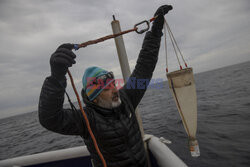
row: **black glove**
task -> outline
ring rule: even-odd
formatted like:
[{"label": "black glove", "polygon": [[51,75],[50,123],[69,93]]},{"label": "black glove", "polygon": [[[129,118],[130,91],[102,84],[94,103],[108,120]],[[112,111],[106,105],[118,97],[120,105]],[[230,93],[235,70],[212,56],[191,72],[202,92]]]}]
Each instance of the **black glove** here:
[{"label": "black glove", "polygon": [[154,20],[152,28],[152,31],[155,35],[160,36],[162,35],[162,31],[164,23],[164,15],[168,13],[168,11],[172,10],[173,9],[171,5],[164,5],[160,7],[159,7],[155,13],[155,14],[153,15],[158,17]]},{"label": "black glove", "polygon": [[62,44],[62,45],[58,47],[56,51],[52,54],[50,59],[51,73],[52,77],[57,78],[55,79],[60,80],[64,79],[68,69],[68,67],[71,67],[73,63],[74,64],[76,63],[74,59],[76,58],[76,56],[72,51],[72,50],[74,47],[74,45],[72,44]]}]

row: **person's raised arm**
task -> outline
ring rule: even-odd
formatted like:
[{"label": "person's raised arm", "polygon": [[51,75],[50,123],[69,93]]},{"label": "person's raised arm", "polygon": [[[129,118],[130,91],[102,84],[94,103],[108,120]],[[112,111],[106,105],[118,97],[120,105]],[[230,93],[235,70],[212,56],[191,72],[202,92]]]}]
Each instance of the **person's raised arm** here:
[{"label": "person's raised arm", "polygon": [[143,97],[143,96],[151,79],[157,62],[161,39],[163,26],[164,22],[164,15],[168,13],[168,11],[172,9],[172,5],[164,5],[160,7],[159,7],[153,16],[157,16],[152,26],[151,31],[147,32],[145,36],[141,50],[139,54],[135,68],[130,77],[128,81],[121,90],[125,92],[131,101],[135,109]]},{"label": "person's raised arm", "polygon": [[75,62],[76,55],[72,51],[74,44],[64,44],[59,46],[57,50],[51,55],[50,62],[51,72],[51,76],[47,77],[44,82],[42,88],[39,101],[39,118],[41,125],[50,130],[59,133],[69,135],[81,135],[86,132],[82,132],[84,128],[80,128],[81,125],[84,126],[84,124],[81,113],[75,110],[67,109],[63,109],[64,98],[65,90],[67,84],[65,76],[68,70],[68,68],[72,66]]}]

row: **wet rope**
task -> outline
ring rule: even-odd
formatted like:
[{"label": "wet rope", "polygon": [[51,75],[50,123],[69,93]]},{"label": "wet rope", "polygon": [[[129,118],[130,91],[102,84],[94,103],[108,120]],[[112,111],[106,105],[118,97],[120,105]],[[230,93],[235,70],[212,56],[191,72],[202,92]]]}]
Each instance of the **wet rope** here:
[{"label": "wet rope", "polygon": [[72,86],[74,91],[77,98],[78,104],[79,106],[85,121],[88,131],[91,137],[94,144],[95,150],[96,148],[97,153],[99,156],[101,160],[104,167],[108,167],[107,166],[106,162],[99,148],[95,137],[90,126],[90,124],[86,114],[82,106],[79,95],[77,91],[74,83],[73,78],[69,70],[68,69],[68,73]]},{"label": "wet rope", "polygon": [[[141,34],[149,29],[149,23],[153,21],[158,17],[156,16],[154,17],[147,21],[147,20],[141,22],[135,25],[134,28],[115,34],[105,36],[95,40],[91,40],[80,44],[76,44],[74,45],[74,49],[77,50],[80,48],[85,47],[89,45],[96,44],[100,42],[106,41],[106,40],[117,37],[124,34],[135,31],[139,34]],[[77,98],[78,104],[83,116],[89,133],[94,144],[95,150],[96,148],[97,153],[101,160],[103,165],[103,167],[107,167],[106,161],[105,160],[99,148],[95,137],[90,126],[90,124],[86,114],[82,106],[80,98],[75,86],[73,78],[70,71],[69,70],[67,71],[75,94]],[[140,31],[138,31],[138,26],[143,23],[147,23],[147,28]]]},{"label": "wet rope", "polygon": [[79,44],[77,49],[76,50],[80,48],[86,47],[86,46],[99,43],[107,40],[110,39],[117,37],[121,35],[135,31],[139,28],[136,27],[135,28],[120,32],[120,33],[109,35],[106,36],[95,40],[92,40]]},{"label": "wet rope", "polygon": [[[167,32],[166,27],[167,26],[164,26],[164,44],[165,48],[166,60],[166,71],[168,74],[168,65],[167,52],[167,36],[166,38],[167,34],[166,30]],[[166,22],[166,20],[164,17],[164,22]]]},{"label": "wet rope", "polygon": [[141,32],[138,32],[138,27],[136,27],[144,23],[147,23],[147,27],[148,26],[146,30],[150,29],[149,28],[149,23],[153,21],[158,17],[156,16],[154,17],[147,21],[147,20],[141,22],[135,25],[134,28],[120,32],[120,33],[108,35],[94,40],[90,40],[86,42],[79,44],[75,44],[74,49],[77,50],[80,48],[87,47],[85,46],[96,44],[107,40],[110,39],[120,36],[124,34],[125,34],[136,31],[139,34],[143,33],[144,31],[145,33],[145,30],[141,30]]},{"label": "wet rope", "polygon": [[174,95],[174,97],[176,101],[177,106],[179,109],[181,117],[183,121],[184,126],[187,132],[189,138],[191,136],[190,133],[189,128],[188,128],[186,120],[183,113],[178,99],[177,96],[173,82],[172,78],[171,80],[170,78],[172,88]]},{"label": "wet rope", "polygon": [[176,41],[172,32],[168,23],[167,22],[166,20],[166,24],[170,32],[172,37],[173,37],[174,42],[182,58],[183,62],[184,62],[186,67],[187,67],[186,61],[185,61],[182,53]]},{"label": "wet rope", "polygon": [[177,50],[175,44],[173,40],[173,37],[170,31],[170,27],[169,27],[165,18],[164,17],[165,21],[165,24],[167,28],[171,42],[174,49],[175,54],[179,65],[181,70],[182,70],[182,68],[178,55]]},{"label": "wet rope", "polygon": [[181,70],[182,70],[182,67],[178,56],[177,49],[178,51],[181,56],[183,63],[184,61],[185,67],[188,67],[186,62],[180,49],[172,32],[170,27],[165,18],[164,17],[164,22],[169,34],[171,42],[173,46],[175,53],[176,56]]}]

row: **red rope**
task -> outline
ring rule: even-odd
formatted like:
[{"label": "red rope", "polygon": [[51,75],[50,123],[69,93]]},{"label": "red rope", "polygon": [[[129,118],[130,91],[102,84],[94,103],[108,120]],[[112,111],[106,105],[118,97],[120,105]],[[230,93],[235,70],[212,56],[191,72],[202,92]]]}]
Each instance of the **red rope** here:
[{"label": "red rope", "polygon": [[138,28],[134,28],[129,30],[123,31],[121,32],[116,34],[110,35],[108,35],[104,37],[98,38],[100,39],[92,40],[79,44],[78,47],[79,48],[85,47],[89,45],[96,44],[100,42],[102,42],[109,39],[114,38],[121,35],[131,32],[138,30],[136,29]]},{"label": "red rope", "polygon": [[[129,33],[137,30],[138,28],[139,27],[134,27],[134,28],[127,30],[123,31],[119,33],[105,36],[95,40],[90,40],[86,42],[79,44],[77,46],[76,50],[80,48],[85,47],[89,45],[96,44],[100,42],[102,42],[109,39],[117,37],[121,35]],[[150,22],[154,21],[157,17],[158,16],[156,16],[152,18],[148,21]]]},{"label": "red rope", "polygon": [[[82,106],[79,95],[76,90],[73,78],[69,70],[68,69],[68,74],[70,78],[71,83],[74,91],[77,98],[78,103],[83,116],[89,133],[91,137],[94,144],[94,146],[102,162],[103,166],[103,167],[107,167],[106,161],[105,160],[98,146],[97,142],[90,126],[90,124],[86,114]],[[91,40],[80,44],[78,45],[77,46],[76,50],[80,48],[85,47],[89,45],[96,44],[100,42],[102,42],[109,39],[114,38],[121,35],[131,32],[135,31],[139,28],[135,27],[132,29],[128,29],[130,30],[123,31],[119,33],[105,36],[95,40]],[[151,22],[155,20],[157,16],[152,18],[149,21]]]},{"label": "red rope", "polygon": [[79,95],[77,92],[77,90],[76,90],[73,78],[69,70],[68,71],[68,75],[69,75],[72,86],[77,98],[78,103],[83,116],[84,117],[87,128],[90,135],[94,144],[94,146],[102,162],[103,166],[103,167],[107,167],[106,161],[105,160],[98,146],[97,142],[90,126],[90,124],[86,114],[82,106]]}]

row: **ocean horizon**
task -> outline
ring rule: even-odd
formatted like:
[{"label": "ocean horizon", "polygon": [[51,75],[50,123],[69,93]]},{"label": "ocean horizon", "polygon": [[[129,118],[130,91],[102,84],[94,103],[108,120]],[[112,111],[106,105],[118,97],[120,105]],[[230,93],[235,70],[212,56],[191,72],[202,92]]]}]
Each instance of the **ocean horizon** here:
[{"label": "ocean horizon", "polygon": [[[195,80],[197,92],[198,104],[198,123],[197,138],[200,146],[201,156],[197,158],[192,158],[188,148],[188,140],[178,112],[166,81],[163,82],[163,89],[148,89],[139,105],[139,109],[141,113],[145,133],[154,135],[158,137],[163,137],[172,141],[173,143],[167,146],[189,166],[205,167],[210,166],[226,167],[235,166],[250,166],[250,76],[250,61],[243,63],[237,64],[195,74]],[[67,136],[58,134],[47,130],[40,125],[37,111],[34,111],[22,114],[0,119],[0,160],[20,156],[85,145],[80,136]]]}]

